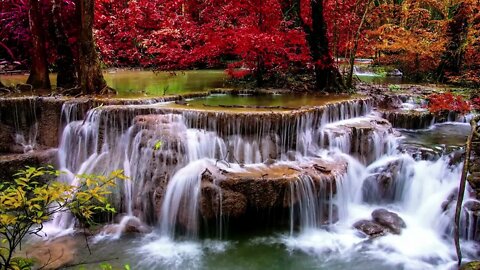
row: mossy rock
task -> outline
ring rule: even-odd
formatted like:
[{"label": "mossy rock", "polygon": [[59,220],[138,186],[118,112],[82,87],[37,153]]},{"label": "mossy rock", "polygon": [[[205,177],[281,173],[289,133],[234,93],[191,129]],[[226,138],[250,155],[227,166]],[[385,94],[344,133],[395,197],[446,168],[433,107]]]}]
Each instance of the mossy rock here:
[{"label": "mossy rock", "polygon": [[465,264],[461,266],[460,270],[479,270],[480,268],[480,261],[472,261],[474,262],[470,262]]}]

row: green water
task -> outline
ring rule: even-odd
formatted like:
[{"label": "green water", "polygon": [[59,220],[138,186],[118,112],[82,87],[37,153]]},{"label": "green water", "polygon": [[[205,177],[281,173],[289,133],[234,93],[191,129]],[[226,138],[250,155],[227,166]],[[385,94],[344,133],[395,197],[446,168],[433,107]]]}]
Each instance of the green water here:
[{"label": "green water", "polygon": [[381,270],[388,270],[403,269],[392,265],[388,265],[370,254],[361,251],[342,254],[334,251],[330,254],[326,252],[316,254],[289,248],[284,236],[279,234],[274,234],[269,236],[224,240],[214,240],[208,239],[193,241],[172,243],[167,241],[156,243],[149,236],[139,237],[124,237],[118,240],[101,242],[96,244],[90,244],[92,255],[82,248],[76,262],[85,262],[84,269],[98,269],[98,261],[106,261],[119,270],[127,263],[133,269],[143,270],[190,269],[213,269],[238,270],[242,269],[257,270],[272,269],[285,270],[294,269],[339,270],[347,269],[354,270],[376,269]]},{"label": "green water", "polygon": [[442,124],[438,124],[429,129],[423,130],[401,130],[402,134],[405,138],[403,142],[407,143],[420,145],[424,147],[429,147],[435,148],[448,146],[451,147],[456,147],[456,148],[464,146],[468,135],[470,131],[470,125],[465,123],[466,124],[458,123],[446,123]]},{"label": "green water", "polygon": [[195,108],[200,108],[232,106],[249,107],[255,108],[256,107],[263,108],[261,107],[273,108],[277,107],[286,109],[293,108],[300,108],[306,106],[320,106],[328,103],[352,99],[355,96],[345,95],[323,95],[299,94],[283,93],[285,94],[263,95],[258,96],[256,95],[239,95],[217,94],[202,98],[198,98],[187,101],[189,106]]},{"label": "green water", "polygon": [[[155,96],[172,95],[194,93],[204,92],[215,88],[224,87],[227,76],[223,70],[208,70],[188,71],[166,72],[138,71],[105,71],[104,76],[108,85],[117,91],[117,97],[132,97]],[[28,75],[2,75],[0,79],[6,86],[13,86],[17,84],[21,84],[26,82]],[[50,79],[52,84],[52,88],[55,88],[56,78],[56,74],[51,74]]]},{"label": "green water", "polygon": [[122,71],[114,73],[109,73],[105,74],[105,78],[109,86],[117,90],[119,97],[143,95],[150,96],[157,96],[183,94],[205,92],[214,88],[219,88],[224,86],[226,75],[223,70],[203,70],[199,71],[179,71],[174,73],[164,72],[155,73],[150,71]]}]

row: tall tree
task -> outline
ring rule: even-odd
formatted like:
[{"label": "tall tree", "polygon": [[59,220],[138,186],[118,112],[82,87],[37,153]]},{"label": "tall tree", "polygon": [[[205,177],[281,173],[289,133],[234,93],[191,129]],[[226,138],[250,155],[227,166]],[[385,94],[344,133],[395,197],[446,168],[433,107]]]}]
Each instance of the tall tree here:
[{"label": "tall tree", "polygon": [[75,86],[76,82],[76,73],[73,53],[66,34],[63,20],[62,15],[62,6],[63,0],[52,0],[53,6],[52,10],[53,14],[53,20],[55,31],[55,35],[54,37],[56,45],[57,53],[56,64],[58,69],[57,80],[57,87],[64,88],[71,88]]},{"label": "tall tree", "polygon": [[446,49],[443,55],[439,68],[439,79],[444,82],[446,75],[457,75],[460,73],[465,51],[468,32],[468,22],[469,16],[471,16],[469,7],[466,2],[461,2],[454,6],[453,17],[448,23],[446,32],[447,42]]},{"label": "tall tree", "polygon": [[30,0],[29,15],[29,24],[31,33],[32,45],[32,62],[30,72],[27,83],[31,85],[35,88],[49,89],[51,87],[50,84],[48,66],[45,42],[45,34],[43,30],[42,21],[42,17],[40,9],[39,0]]},{"label": "tall tree", "polygon": [[95,5],[93,0],[77,0],[77,15],[80,25],[79,37],[78,74],[79,86],[84,94],[105,93],[109,89],[103,76],[95,46],[93,34],[94,12]]},{"label": "tall tree", "polygon": [[[334,64],[334,61],[329,48],[329,41],[327,35],[327,26],[324,15],[324,5],[323,0],[306,0],[308,5],[302,5],[300,2],[300,20],[302,24],[310,50],[311,56],[314,63],[315,71],[315,85],[317,90],[326,90],[331,92],[345,89],[344,83],[340,73]],[[305,6],[311,10],[302,10]],[[309,14],[309,18],[305,18],[305,14]]]},{"label": "tall tree", "polygon": [[365,22],[369,9],[371,1],[372,0],[367,0],[364,8],[364,12],[362,17],[358,26],[358,28],[353,39],[353,46],[350,51],[349,64],[349,70],[347,74],[346,85],[348,87],[353,87],[353,77],[355,60],[358,48],[360,36],[361,36],[362,28]]}]

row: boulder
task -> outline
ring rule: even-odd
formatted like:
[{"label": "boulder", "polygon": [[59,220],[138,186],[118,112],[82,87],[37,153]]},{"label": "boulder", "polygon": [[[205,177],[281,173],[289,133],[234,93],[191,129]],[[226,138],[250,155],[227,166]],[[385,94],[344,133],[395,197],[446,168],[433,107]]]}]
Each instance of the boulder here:
[{"label": "boulder", "polygon": [[124,216],[118,224],[110,224],[106,225],[101,229],[101,233],[109,235],[133,234],[137,233],[142,234],[148,234],[153,230],[149,226],[142,222],[139,218],[132,216]]},{"label": "boulder", "polygon": [[389,211],[385,209],[378,209],[372,212],[372,217],[375,222],[387,228],[391,232],[395,234],[400,234],[402,229],[406,228],[406,224],[402,218],[398,216],[398,214]]},{"label": "boulder", "polygon": [[354,229],[355,228],[366,235],[370,237],[377,237],[385,235],[388,231],[388,229],[381,225],[373,221],[367,220],[360,220],[353,224]]},{"label": "boulder", "polygon": [[383,154],[387,148],[387,140],[379,140],[375,138],[381,137],[385,139],[387,136],[396,134],[389,122],[381,118],[368,116],[370,117],[355,118],[326,125],[322,132],[323,134],[321,143],[325,146],[332,148],[338,147],[345,152],[353,155],[362,161],[367,164],[372,162],[378,158],[378,154]]},{"label": "boulder", "polygon": [[29,246],[25,250],[25,257],[34,259],[38,269],[59,269],[73,262],[77,251],[76,246],[78,245],[77,241],[72,237],[67,236],[48,241],[42,241]]},{"label": "boulder", "polygon": [[11,179],[14,174],[27,166],[36,167],[48,165],[54,165],[54,166],[58,164],[57,157],[57,149],[49,149],[45,150],[37,150],[33,151],[23,154],[16,154],[0,155],[0,179],[3,180]]},{"label": "boulder", "polygon": [[[336,192],[336,177],[346,172],[346,164],[344,160],[328,161],[319,158],[310,162],[302,163],[259,165],[246,165],[240,168],[225,169],[215,166],[210,167],[202,174],[201,195],[199,208],[202,217],[206,220],[218,218],[222,215],[239,219],[249,216],[251,210],[256,213],[268,213],[283,209],[287,211],[292,207],[297,207],[308,196],[314,196],[318,203],[318,210],[322,213],[318,216],[320,225],[338,221],[338,210],[335,205],[330,209],[330,199]],[[312,190],[313,194],[303,194],[304,186]]]},{"label": "boulder", "polygon": [[385,202],[389,203],[395,201],[395,196],[398,177],[400,173],[402,163],[403,162],[399,159],[389,163],[385,166],[375,169],[370,176],[365,179],[362,186],[362,193],[364,201],[370,203],[376,203]]},{"label": "boulder", "polygon": [[381,109],[389,110],[394,109],[398,109],[402,107],[403,102],[400,96],[396,95],[378,95],[377,97],[376,95],[377,106]]}]

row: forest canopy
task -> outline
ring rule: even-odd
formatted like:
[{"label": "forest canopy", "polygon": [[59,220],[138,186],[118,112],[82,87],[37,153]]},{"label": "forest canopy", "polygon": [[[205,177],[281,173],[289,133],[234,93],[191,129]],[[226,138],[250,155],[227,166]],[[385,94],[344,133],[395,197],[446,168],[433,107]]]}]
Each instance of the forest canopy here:
[{"label": "forest canopy", "polygon": [[[374,58],[375,64],[390,66],[400,69],[405,75],[418,80],[439,81],[478,85],[480,74],[480,13],[478,0],[428,0],[424,1],[398,0],[265,0],[242,0],[236,1],[214,0],[47,0],[2,0],[0,4],[0,58],[10,62],[18,62],[27,67],[34,62],[36,36],[41,36],[49,68],[59,71],[67,58],[78,59],[82,23],[77,23],[79,2],[91,2],[94,6],[93,32],[101,63],[108,67],[138,67],[166,70],[209,68],[224,68],[236,79],[252,74],[258,81],[317,70],[332,66],[338,67],[338,62],[332,59],[358,57]],[[37,9],[41,35],[32,32],[32,8]],[[337,74],[330,74],[333,81]]]}]

